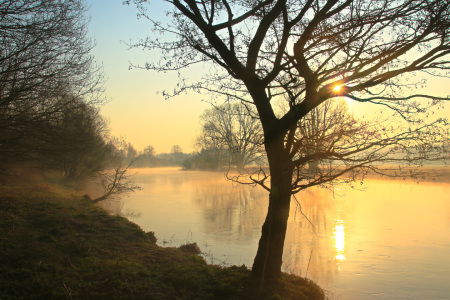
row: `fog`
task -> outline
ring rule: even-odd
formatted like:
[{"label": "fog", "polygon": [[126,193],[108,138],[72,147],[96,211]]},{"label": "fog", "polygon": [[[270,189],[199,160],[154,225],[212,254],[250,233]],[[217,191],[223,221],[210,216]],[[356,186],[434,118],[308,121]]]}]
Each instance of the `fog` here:
[{"label": "fog", "polygon": [[[450,291],[446,280],[450,266],[448,255],[450,248],[450,203],[447,196],[450,186],[448,182],[426,182],[418,183],[413,181],[368,179],[355,190],[344,184],[332,190],[313,188],[296,195],[301,207],[292,202],[284,253],[283,266],[284,271],[313,279],[337,299],[444,299]],[[261,188],[240,185],[225,180],[223,172],[182,171],[176,168],[156,168],[152,169],[138,169],[133,179],[144,188],[122,202],[106,203],[111,211],[120,211],[147,231],[154,231],[160,246],[176,246],[189,242],[197,242],[208,262],[227,265],[232,264],[251,266],[255,255],[262,225],[267,211],[268,193]]]}]

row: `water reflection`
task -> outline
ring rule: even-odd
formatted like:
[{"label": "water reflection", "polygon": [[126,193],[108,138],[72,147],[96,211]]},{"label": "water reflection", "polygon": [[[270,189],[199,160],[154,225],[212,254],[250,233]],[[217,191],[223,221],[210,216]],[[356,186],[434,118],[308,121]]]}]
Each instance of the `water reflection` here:
[{"label": "water reflection", "polygon": [[221,180],[197,186],[193,199],[195,204],[201,209],[203,217],[202,231],[209,235],[212,241],[219,241],[227,243],[247,243],[259,238],[263,217],[267,211],[267,192],[261,188],[253,187],[230,183],[226,184]]},{"label": "water reflection", "polygon": [[333,198],[333,193],[327,189],[312,188],[297,195],[295,199],[299,201],[292,204],[285,246],[283,265],[283,270],[287,272],[301,276],[306,276],[323,284],[327,284],[332,281],[336,274],[342,267],[342,262],[345,257],[345,231],[346,215],[352,211],[351,207],[347,208],[347,204],[342,202],[341,199]]},{"label": "water reflection", "polygon": [[337,225],[336,224],[334,231],[334,238],[336,251],[337,253],[334,258],[339,261],[341,261],[346,260],[345,253],[344,255],[345,245],[345,234],[344,229],[345,231],[345,227],[342,223],[344,222],[341,220],[337,222],[341,223]]},{"label": "water reflection", "polygon": [[[446,282],[450,268],[450,217],[449,184],[417,184],[412,182],[373,180],[365,182],[366,192],[344,188],[337,194],[325,189],[312,188],[297,195],[298,203],[293,201],[291,208],[283,260],[283,271],[311,278],[329,290],[339,299],[444,299],[450,292],[450,288]],[[123,210],[135,211],[143,214],[135,222],[148,231],[154,231],[160,242],[169,240],[176,246],[189,240],[196,241],[205,252],[211,252],[217,259],[233,264],[252,264],[267,208],[267,193],[263,189],[233,184],[224,180],[223,174],[210,172],[185,172],[172,169],[139,170],[135,180],[144,188],[124,202]]]},{"label": "water reflection", "polygon": [[135,221],[141,217],[142,213],[143,212],[128,209],[124,210],[124,203],[123,199],[107,199],[107,200],[99,203],[99,205],[113,215],[119,215],[133,221]]}]

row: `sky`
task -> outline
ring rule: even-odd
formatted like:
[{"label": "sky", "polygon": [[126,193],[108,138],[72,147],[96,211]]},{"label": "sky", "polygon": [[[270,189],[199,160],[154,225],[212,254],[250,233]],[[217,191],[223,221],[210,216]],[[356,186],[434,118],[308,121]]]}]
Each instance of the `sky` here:
[{"label": "sky", "polygon": [[171,91],[177,81],[175,73],[160,73],[137,69],[129,70],[130,62],[141,65],[153,58],[151,52],[135,49],[129,51],[126,42],[135,41],[139,38],[144,38],[151,34],[151,25],[148,20],[138,19],[135,6],[122,5],[122,0],[86,0],[89,9],[88,14],[91,19],[89,27],[89,34],[96,44],[92,53],[99,64],[103,65],[104,72],[107,78],[105,86],[105,93],[108,103],[101,107],[102,114],[108,121],[112,136],[121,137],[132,144],[138,151],[151,144],[157,153],[170,152],[173,145],[180,145],[184,152],[190,152],[194,150],[194,138],[200,134],[200,124],[199,115],[211,105],[201,100],[205,98],[195,93],[179,96],[166,101],[162,95],[157,93],[165,89]]},{"label": "sky", "polygon": [[[166,101],[160,92],[164,90],[172,91],[177,82],[176,74],[172,72],[165,73],[136,69],[129,70],[130,63],[141,65],[153,60],[155,53],[140,49],[128,49],[127,43],[152,35],[151,24],[148,20],[137,18],[137,10],[134,5],[122,5],[123,0],[86,0],[89,9],[88,14],[91,19],[89,27],[89,35],[95,41],[95,46],[92,52],[96,59],[103,67],[107,80],[105,86],[105,95],[108,101],[101,109],[102,114],[108,121],[112,136],[121,137],[132,144],[138,150],[143,150],[146,146],[151,145],[155,148],[156,153],[170,152],[173,145],[180,145],[184,153],[194,151],[194,140],[200,133],[200,122],[199,117],[204,110],[211,107],[206,101],[208,97],[194,93],[178,96]],[[448,78],[429,81],[428,90],[435,94],[446,96],[450,94]],[[159,5],[157,1],[152,1],[150,6],[152,15],[164,17],[164,8]],[[445,110],[440,112],[443,116],[450,116],[450,105],[446,105]],[[363,113],[374,109],[364,104]]]}]

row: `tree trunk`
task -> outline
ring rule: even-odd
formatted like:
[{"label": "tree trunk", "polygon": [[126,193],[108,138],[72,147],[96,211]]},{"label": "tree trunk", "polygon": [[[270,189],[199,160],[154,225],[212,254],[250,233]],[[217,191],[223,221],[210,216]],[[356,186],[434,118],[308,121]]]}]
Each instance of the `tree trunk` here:
[{"label": "tree trunk", "polygon": [[269,197],[269,206],[266,218],[262,228],[262,234],[259,243],[258,249],[252,269],[252,276],[257,279],[262,287],[266,284],[272,283],[280,278],[284,244],[290,207],[291,194],[292,170],[290,158],[284,151],[282,141],[278,141],[277,147],[266,147],[269,163],[271,178],[271,191]]}]

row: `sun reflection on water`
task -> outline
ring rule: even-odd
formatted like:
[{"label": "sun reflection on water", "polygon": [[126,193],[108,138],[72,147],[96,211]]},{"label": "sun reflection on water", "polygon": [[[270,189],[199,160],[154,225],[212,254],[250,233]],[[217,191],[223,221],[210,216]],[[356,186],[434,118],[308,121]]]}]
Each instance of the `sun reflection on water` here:
[{"label": "sun reflection on water", "polygon": [[[344,253],[345,247],[345,228],[343,220],[339,220],[334,229],[334,237],[336,251],[335,260],[339,262],[342,261],[346,260],[346,257]],[[341,269],[340,265],[339,267],[339,271]]]}]

